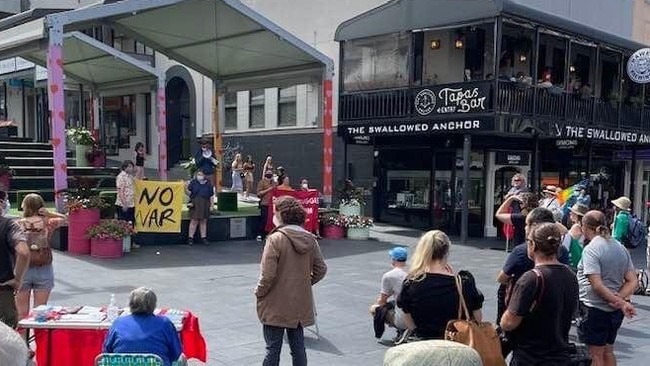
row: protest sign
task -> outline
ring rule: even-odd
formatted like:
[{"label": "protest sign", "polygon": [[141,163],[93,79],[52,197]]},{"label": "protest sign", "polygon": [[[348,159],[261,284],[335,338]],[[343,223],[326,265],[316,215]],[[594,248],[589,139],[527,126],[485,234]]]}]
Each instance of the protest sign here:
[{"label": "protest sign", "polygon": [[181,229],[182,208],[185,188],[183,182],[172,182],[152,181],[136,180],[135,189],[135,219],[136,223],[135,227],[137,232],[156,232],[179,233]]},{"label": "protest sign", "polygon": [[275,189],[272,193],[271,205],[269,207],[266,224],[266,229],[268,233],[275,228],[273,221],[274,204],[278,197],[285,196],[290,196],[296,198],[301,204],[307,213],[306,219],[303,227],[308,231],[316,233],[319,224],[318,219],[319,197],[319,193],[317,190],[301,191],[293,191],[279,190]]}]

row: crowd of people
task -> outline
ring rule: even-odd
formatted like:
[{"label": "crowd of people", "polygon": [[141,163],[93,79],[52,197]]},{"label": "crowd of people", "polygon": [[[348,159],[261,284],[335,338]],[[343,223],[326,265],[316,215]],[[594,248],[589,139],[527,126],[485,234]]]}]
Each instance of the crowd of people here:
[{"label": "crowd of people", "polygon": [[[605,214],[597,210],[591,210],[585,187],[579,186],[564,221],[563,206],[557,201],[558,189],[553,186],[544,187],[542,199],[527,191],[523,175],[515,175],[512,180],[512,189],[495,215],[498,220],[513,227],[515,245],[495,279],[498,283],[496,328],[501,336],[501,349],[504,360],[510,355],[510,365],[570,365],[581,357],[591,358],[591,365],[607,366],[616,364],[613,348],[618,331],[625,317],[635,317],[636,311],[629,299],[638,287],[637,275],[629,252],[622,243],[629,234],[630,200],[624,197],[611,201],[618,212],[613,222],[607,222]],[[416,340],[444,339],[447,323],[459,317],[459,301],[467,305],[471,319],[481,323],[484,297],[469,271],[454,272],[447,260],[452,245],[445,233],[435,230],[425,233],[419,240],[408,270],[406,265],[407,251],[403,248],[395,248],[389,252],[393,269],[382,276],[380,296],[370,309],[374,321],[375,337],[381,338],[386,325],[396,328],[397,336],[392,340],[399,345]],[[582,346],[570,343],[569,334],[572,324],[576,326]],[[465,353],[464,357],[473,358],[473,353]],[[446,352],[447,346],[436,344]],[[581,347],[587,348],[583,355],[580,351]],[[462,288],[462,299],[457,291]],[[424,347],[419,347],[417,352],[423,352]],[[403,365],[397,362],[390,365]]]}]

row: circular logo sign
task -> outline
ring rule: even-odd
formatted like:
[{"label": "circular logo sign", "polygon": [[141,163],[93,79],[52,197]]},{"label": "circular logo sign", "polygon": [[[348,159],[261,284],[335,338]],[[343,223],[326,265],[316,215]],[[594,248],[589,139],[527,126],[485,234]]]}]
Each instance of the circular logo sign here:
[{"label": "circular logo sign", "polygon": [[627,67],[627,73],[631,80],[637,83],[646,83],[650,82],[650,48],[645,48],[637,51],[631,56],[628,62]]},{"label": "circular logo sign", "polygon": [[431,90],[427,89],[423,89],[416,95],[414,103],[415,104],[415,108],[418,113],[423,116],[430,114],[434,110],[436,103],[436,96]]}]

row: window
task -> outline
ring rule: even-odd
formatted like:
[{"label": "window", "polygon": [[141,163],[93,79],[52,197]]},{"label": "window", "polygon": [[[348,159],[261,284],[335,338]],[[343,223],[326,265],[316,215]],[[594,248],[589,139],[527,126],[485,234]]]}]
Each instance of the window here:
[{"label": "window", "polygon": [[297,87],[293,86],[288,88],[280,88],[278,92],[278,126],[282,127],[287,126],[296,126],[297,112],[296,107],[296,103]]},{"label": "window", "polygon": [[0,86],[0,120],[4,120],[8,119],[7,116],[7,89],[6,82],[3,82]]},{"label": "window", "polygon": [[130,137],[136,135],[136,131],[135,127],[136,121],[136,100],[135,95],[127,95],[129,96],[107,97],[103,99],[103,122],[104,142],[106,149],[108,155],[117,155],[120,149],[130,149]]},{"label": "window", "polygon": [[259,89],[255,90],[250,90],[250,107],[249,128],[263,128],[265,125],[265,111],[264,104],[265,94],[264,89]]},{"label": "window", "polygon": [[347,41],[343,45],[343,82],[345,91],[355,91],[398,87],[408,85],[409,53],[411,39],[409,33],[395,33],[387,35]]},{"label": "window", "polygon": [[237,129],[237,92],[229,92],[225,94],[225,130],[232,130]]}]

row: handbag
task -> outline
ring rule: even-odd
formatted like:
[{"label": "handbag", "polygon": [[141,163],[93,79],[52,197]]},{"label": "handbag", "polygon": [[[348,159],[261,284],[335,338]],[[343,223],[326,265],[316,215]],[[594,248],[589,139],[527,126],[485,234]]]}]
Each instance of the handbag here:
[{"label": "handbag", "polygon": [[462,281],[460,276],[456,276],[456,286],[459,296],[458,318],[454,320],[450,320],[447,324],[445,332],[445,340],[457,342],[467,345],[477,351],[481,358],[484,366],[505,366],[506,362],[502,354],[500,340],[495,327],[491,322],[479,322],[471,318],[471,315],[467,308],[462,289]]},{"label": "handbag", "polygon": [[45,218],[43,218],[42,227],[36,227],[33,222],[23,219],[21,223],[25,232],[27,241],[30,251],[30,267],[40,267],[50,265],[53,261],[51,248],[49,244],[49,237],[48,233],[47,222]]}]

